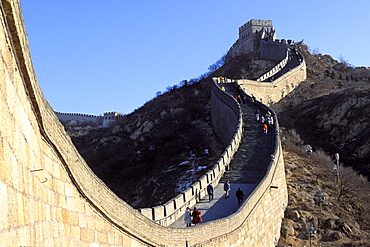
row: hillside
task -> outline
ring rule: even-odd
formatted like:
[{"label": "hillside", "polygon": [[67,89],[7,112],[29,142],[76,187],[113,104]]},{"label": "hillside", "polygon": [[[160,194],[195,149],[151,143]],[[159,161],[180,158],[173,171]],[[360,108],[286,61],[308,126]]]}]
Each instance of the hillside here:
[{"label": "hillside", "polygon": [[[277,113],[284,136],[292,128],[304,139],[298,145],[311,144],[314,148],[315,153],[321,154],[323,149],[329,156],[323,161],[308,163],[302,151],[285,149],[284,158],[286,162],[289,196],[289,203],[282,230],[281,245],[303,246],[308,244],[306,229],[308,222],[313,222],[318,232],[315,236],[315,241],[320,241],[323,246],[357,246],[369,240],[368,233],[370,229],[368,216],[369,198],[357,197],[363,193],[356,190],[348,190],[345,195],[338,199],[338,188],[335,184],[331,172],[334,153],[340,153],[340,162],[345,166],[352,166],[365,175],[369,175],[369,102],[370,68],[353,68],[337,61],[328,55],[311,55],[305,45],[301,45],[300,50],[304,55],[307,63],[307,81],[302,83],[290,94],[272,107]],[[195,83],[186,83],[180,88],[173,87],[170,91],[152,100],[110,128],[99,128],[72,121],[64,124],[77,148],[98,176],[119,196],[134,207],[147,207],[157,205],[166,201],[202,175],[220,155],[224,147],[213,132],[210,121],[210,77],[222,75],[231,78],[256,78],[275,64],[271,61],[257,59],[253,54],[237,57],[227,62],[209,77]],[[321,188],[325,193],[327,200],[320,213],[318,206],[313,201],[314,194]],[[368,183],[352,171],[354,179],[350,184],[362,181],[364,186]]]},{"label": "hillside", "polygon": [[305,49],[301,49],[307,61],[307,81],[303,83],[293,92],[276,104],[271,107],[278,112],[280,124],[289,129],[295,129],[301,136],[303,140],[311,145],[315,149],[321,148],[332,155],[339,152],[341,161],[346,165],[354,167],[364,175],[369,177],[370,173],[370,144],[369,146],[370,134],[369,126],[370,118],[369,110],[370,102],[370,68],[358,67],[360,68],[353,68],[348,66],[344,63],[340,63],[328,55],[312,55]]},{"label": "hillside", "polygon": [[106,128],[81,127],[79,123],[73,122],[65,123],[67,131],[72,135],[72,140],[84,158],[97,175],[119,196],[134,207],[147,207],[164,203],[182,191],[184,187],[198,179],[218,158],[224,147],[213,132],[210,122],[210,80],[205,80],[200,83],[184,86],[180,89],[175,89],[152,100],[139,109],[123,118],[113,126]]},{"label": "hillside", "polygon": [[[170,200],[185,188],[200,178],[218,159],[225,147],[214,133],[211,124],[210,88],[213,75],[226,74],[223,68],[236,75],[242,72],[243,76],[257,77],[273,66],[274,62],[266,60],[259,60],[253,55],[246,55],[229,62],[231,66],[225,66],[208,77],[194,83],[183,83],[182,88],[172,87],[170,91],[148,102],[143,106],[120,120],[115,125],[108,128],[95,127],[90,124],[71,121],[63,123],[72,140],[81,154],[93,170],[115,193],[135,208],[155,206]],[[248,70],[234,70],[241,61],[243,66],[249,66]]]},{"label": "hillside", "polygon": [[[304,152],[304,146],[289,148],[287,144],[284,149],[284,157],[289,197],[288,206],[286,210],[282,225],[281,233],[282,235],[279,241],[279,246],[291,246],[300,247],[309,246],[309,233],[308,229],[311,225],[316,233],[311,236],[312,246],[370,246],[370,216],[368,212],[370,211],[370,196],[368,192],[370,188],[369,182],[352,170],[344,167],[340,168],[340,176],[336,179],[332,172],[333,167],[331,158],[321,151],[315,152],[311,156],[309,161]],[[322,191],[323,199],[320,204],[318,200],[315,201],[319,191]]]}]

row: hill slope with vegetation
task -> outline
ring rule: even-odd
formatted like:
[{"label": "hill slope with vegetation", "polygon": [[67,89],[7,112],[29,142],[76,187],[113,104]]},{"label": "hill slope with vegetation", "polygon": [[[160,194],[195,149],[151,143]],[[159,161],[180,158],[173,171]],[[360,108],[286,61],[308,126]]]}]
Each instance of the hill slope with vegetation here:
[{"label": "hill slope with vegetation", "polygon": [[[292,142],[284,148],[289,194],[289,203],[282,229],[281,246],[308,246],[307,229],[311,222],[317,231],[314,240],[321,242],[322,246],[367,246],[369,228],[369,198],[359,196],[366,194],[357,189],[368,188],[368,181],[356,172],[359,171],[365,176],[369,175],[369,96],[370,72],[369,68],[354,68],[345,63],[338,62],[329,55],[311,54],[305,45],[300,45],[299,50],[304,55],[307,65],[308,80],[300,84],[295,90],[279,102],[271,106],[277,113],[283,133]],[[94,171],[117,195],[136,208],[154,206],[167,201],[195,181],[211,167],[225,148],[212,130],[211,121],[210,87],[212,76],[223,76],[235,79],[244,78],[255,79],[276,64],[272,61],[258,59],[253,53],[234,58],[223,64],[218,61],[212,72],[196,81],[182,81],[179,86],[168,87],[168,92],[162,94],[108,128],[103,128],[73,121],[63,123],[79,151]],[[341,187],[335,183],[331,171],[333,164],[333,154],[340,153],[341,169],[345,186]],[[318,189],[324,190],[326,198],[321,211],[313,198]],[[308,162],[303,150],[308,143],[314,147],[313,162]],[[352,165],[356,170],[347,167]]]},{"label": "hill slope with vegetation", "polygon": [[354,68],[345,63],[341,63],[335,60],[330,55],[311,55],[305,46],[301,50],[306,60],[307,66],[307,80],[299,85],[294,92],[293,92],[272,107],[278,112],[279,120],[280,124],[290,129],[295,129],[300,135],[305,142],[311,144],[315,150],[321,148],[330,154],[339,153],[342,161],[345,165],[353,167],[368,178],[370,174],[370,147],[369,143],[370,137],[370,68],[360,67]]}]

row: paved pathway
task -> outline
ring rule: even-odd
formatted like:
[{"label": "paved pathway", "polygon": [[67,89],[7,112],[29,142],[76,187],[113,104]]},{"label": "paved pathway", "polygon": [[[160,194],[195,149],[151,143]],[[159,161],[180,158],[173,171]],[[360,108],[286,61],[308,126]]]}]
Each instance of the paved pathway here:
[{"label": "paved pathway", "polygon": [[299,60],[299,56],[301,55],[298,55],[294,52],[293,51],[289,51],[289,56],[295,55],[292,57],[294,58],[290,58],[285,66],[277,73],[271,77],[268,78],[264,81],[268,82],[273,81],[273,80],[278,78],[284,74],[288,72],[292,69],[296,67],[300,64]]},{"label": "paved pathway", "polygon": [[[241,106],[243,114],[244,122],[243,138],[238,150],[235,154],[233,160],[230,165],[230,170],[226,171],[220,182],[224,182],[228,180],[232,183],[246,183],[250,184],[254,183],[258,183],[263,176],[271,155],[273,146],[273,134],[264,135],[262,125],[256,118],[255,111],[257,110],[264,115],[267,113],[258,106],[250,106],[249,101],[247,104]],[[233,95],[237,95],[236,87],[232,84],[228,84],[230,85],[224,86],[227,91]]]},{"label": "paved pathway", "polygon": [[[255,113],[257,108],[261,114],[266,114],[263,110],[257,106],[250,106],[248,101],[247,104],[242,106],[244,121],[243,139],[238,151],[235,155],[230,165],[230,169],[224,174],[219,183],[215,188],[214,200],[208,201],[208,195],[195,205],[202,213],[203,223],[225,217],[235,212],[238,208],[238,204],[235,195],[237,188],[242,188],[246,198],[265,174],[272,150],[273,144],[273,134],[266,135],[263,133],[262,124],[256,120]],[[234,84],[226,83],[223,85],[228,93],[234,96],[238,94],[237,90]],[[229,180],[231,185],[230,197],[227,199],[224,198],[223,183]],[[169,227],[181,228],[186,226],[182,216]]]},{"label": "paved pathway", "polygon": [[[196,208],[202,212],[201,216],[203,220],[203,223],[222,218],[226,217],[237,211],[239,207],[237,199],[235,193],[238,188],[241,188],[246,196],[251,192],[255,185],[256,184],[235,184],[231,183],[230,197],[227,199],[225,199],[225,193],[223,190],[223,184],[220,183],[215,187],[214,198],[211,202],[210,200],[209,202],[208,195],[200,200],[195,206]],[[175,228],[185,228],[186,226],[185,221],[184,223],[183,217],[179,217],[181,218],[169,226]]]}]

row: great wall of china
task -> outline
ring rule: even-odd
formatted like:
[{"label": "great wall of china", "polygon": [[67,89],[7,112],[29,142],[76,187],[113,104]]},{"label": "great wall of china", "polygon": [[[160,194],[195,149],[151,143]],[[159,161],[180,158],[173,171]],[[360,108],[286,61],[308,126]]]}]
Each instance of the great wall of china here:
[{"label": "great wall of china", "polygon": [[[239,145],[243,119],[236,101],[220,89],[217,85],[217,77],[212,88],[212,107],[215,130],[225,142],[229,142],[228,147],[213,169],[206,174],[190,188],[166,204],[153,208],[136,210],[116,196],[91,170],[75,148],[53,110],[46,101],[38,84],[33,67],[26,33],[18,0],[1,0],[0,46],[2,59],[0,94],[1,115],[0,130],[0,196],[1,200],[0,233],[1,244],[8,246],[94,246],[102,245],[129,246],[273,246],[280,233],[280,226],[287,201],[287,195],[283,160],[281,150],[279,136],[276,130],[274,148],[267,171],[265,176],[240,209],[230,216],[189,228],[171,228],[166,226],[183,213],[184,206],[193,204],[195,192],[203,193],[207,183],[216,183]],[[281,90],[287,93],[305,79],[305,65],[303,60],[299,65],[272,82],[251,82],[243,80],[229,81],[267,101],[277,101],[283,96]]]},{"label": "great wall of china", "polygon": [[108,127],[110,124],[115,122],[117,118],[123,117],[125,116],[120,113],[116,112],[106,112],[101,116],[91,115],[87,114],[71,113],[67,113],[55,112],[56,115],[61,122],[64,123],[71,121],[83,122],[87,124],[96,125],[94,126]]}]

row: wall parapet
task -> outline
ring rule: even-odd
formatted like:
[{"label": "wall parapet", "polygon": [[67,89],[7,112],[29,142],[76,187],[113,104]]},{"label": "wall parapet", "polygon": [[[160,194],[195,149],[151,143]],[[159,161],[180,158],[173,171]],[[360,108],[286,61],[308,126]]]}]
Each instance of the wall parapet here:
[{"label": "wall parapet", "polygon": [[269,71],[261,76],[256,80],[259,82],[261,82],[267,79],[281,71],[286,65],[289,59],[289,53],[290,52],[286,51],[286,55],[285,58]]},{"label": "wall parapet", "polygon": [[102,119],[103,117],[104,116],[99,116],[90,114],[76,113],[67,113],[59,112],[55,111],[55,113],[58,117],[58,115],[70,116],[72,118],[76,116],[88,117]]},{"label": "wall parapet", "polygon": [[[221,127],[222,128],[215,127],[216,132],[224,143],[227,145],[225,151],[224,151],[211,169],[197,181],[184,191],[164,204],[150,208],[140,208],[139,211],[148,218],[164,226],[168,226],[183,216],[187,207],[192,207],[202,198],[207,194],[206,188],[208,184],[217,185],[230,163],[235,153],[238,149],[242,138],[243,125],[243,121],[241,109],[239,105],[233,97],[220,89],[217,85],[218,78],[214,78],[214,81],[212,85],[212,119],[216,119],[216,112],[222,113],[223,119],[227,121],[228,131]],[[214,110],[217,103],[224,105],[230,114],[225,113],[225,109],[220,111]],[[225,117],[225,115],[230,115],[230,117]],[[220,126],[215,123],[215,126]]]},{"label": "wall parapet", "polygon": [[266,104],[271,104],[277,102],[295,89],[301,82],[306,80],[307,77],[306,72],[306,63],[304,57],[302,57],[302,60],[299,65],[287,72],[277,78],[271,82],[264,82],[245,79],[240,79],[236,80],[236,82],[240,88],[250,95],[253,94],[258,100],[262,101]]},{"label": "wall parapet", "polygon": [[86,124],[91,123],[98,125],[102,127],[107,127],[112,123],[113,123],[118,119],[125,116],[120,113],[116,112],[106,112],[105,111],[104,116],[100,116],[88,114],[74,113],[66,113],[58,112],[54,111],[60,121],[63,123],[70,121],[73,121],[86,122]]}]

